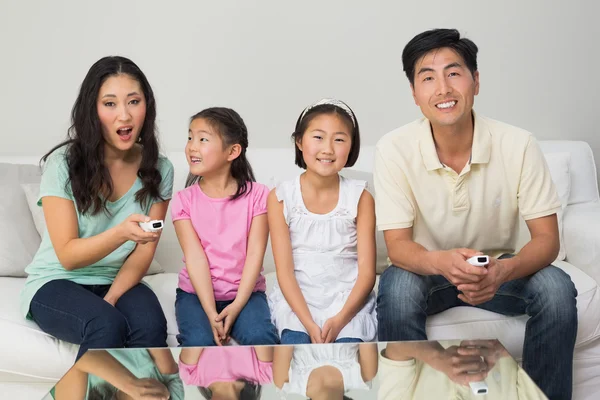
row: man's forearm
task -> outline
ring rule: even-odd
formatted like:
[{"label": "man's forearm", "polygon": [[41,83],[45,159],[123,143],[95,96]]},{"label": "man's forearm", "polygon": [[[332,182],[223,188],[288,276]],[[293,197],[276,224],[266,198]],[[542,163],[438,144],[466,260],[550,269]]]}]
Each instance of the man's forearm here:
[{"label": "man's forearm", "polygon": [[444,349],[438,341],[410,341],[406,342],[402,342],[388,343],[383,355],[390,360],[401,361],[409,360],[414,358],[422,361],[428,364],[432,364],[438,355],[444,351]]},{"label": "man's forearm", "polygon": [[391,263],[396,266],[420,275],[439,275],[439,272],[436,267],[436,262],[437,252],[429,251],[419,244],[411,240],[399,240],[394,242],[388,248],[388,253]]},{"label": "man's forearm", "polygon": [[551,264],[557,257],[560,245],[555,235],[538,235],[525,245],[518,254],[511,258],[500,260],[502,265],[509,270],[506,281],[510,281],[531,275],[537,272],[541,269]]}]

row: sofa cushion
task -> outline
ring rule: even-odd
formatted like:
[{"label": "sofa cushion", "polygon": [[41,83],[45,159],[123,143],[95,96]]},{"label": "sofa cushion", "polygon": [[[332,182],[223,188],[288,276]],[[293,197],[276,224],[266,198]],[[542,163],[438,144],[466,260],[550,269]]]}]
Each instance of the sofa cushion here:
[{"label": "sofa cushion", "polygon": [[[0,370],[12,373],[46,379],[60,379],[74,363],[79,346],[59,340],[42,331],[35,322],[22,318],[17,300],[25,283],[25,278],[0,277],[0,355]],[[169,274],[163,273],[143,278],[156,293],[167,319],[168,345],[175,348],[178,344],[176,338],[178,331],[174,313],[175,295],[175,290],[177,286],[177,274]]]},{"label": "sofa cushion", "polygon": [[20,186],[21,182],[34,182],[39,179],[39,168],[34,165],[23,165],[0,163],[0,219],[5,227],[0,234],[0,276],[26,277],[24,270],[33,258],[40,244],[40,238],[36,230],[35,225],[28,207],[25,195]]},{"label": "sofa cushion", "polygon": [[557,190],[558,196],[560,200],[562,208],[557,214],[560,243],[560,249],[556,260],[563,261],[566,257],[566,250],[564,242],[563,225],[564,213],[569,201],[571,186],[570,161],[571,157],[570,153],[563,152],[565,153],[550,153],[544,154],[549,167],[550,173]]}]

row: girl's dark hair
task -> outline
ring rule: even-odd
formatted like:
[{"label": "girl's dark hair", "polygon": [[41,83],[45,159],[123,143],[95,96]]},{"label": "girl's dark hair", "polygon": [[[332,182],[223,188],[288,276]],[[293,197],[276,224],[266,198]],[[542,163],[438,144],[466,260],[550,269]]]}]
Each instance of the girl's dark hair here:
[{"label": "girl's dark hair", "polygon": [[443,48],[449,48],[455,51],[461,56],[473,76],[477,69],[477,59],[478,47],[469,39],[460,37],[459,31],[455,29],[434,29],[418,34],[407,44],[403,50],[402,57],[403,69],[411,84],[414,85],[415,71],[416,64],[423,56],[432,51]]},{"label": "girl's dark hair", "polygon": [[113,400],[117,398],[117,394],[118,390],[114,386],[108,382],[104,382],[100,384],[91,388],[90,389],[86,398],[88,400]]},{"label": "girl's dark hair", "polygon": [[311,121],[319,115],[328,114],[336,115],[346,122],[351,129],[351,147],[345,167],[352,167],[356,162],[359,156],[360,148],[360,133],[358,121],[353,111],[348,107],[352,113],[355,124],[354,126],[352,119],[344,109],[332,104],[324,104],[313,107],[303,115],[301,114],[297,121],[295,129],[291,136],[293,140],[295,148],[295,164],[301,168],[306,169],[307,167],[303,157],[302,151],[298,148],[297,143],[301,140]]},{"label": "girl's dark hair", "polygon": [[[256,400],[260,399],[262,391],[262,386],[248,381],[243,379],[238,379],[237,382],[244,382],[244,386],[240,394],[240,400]],[[205,399],[212,399],[212,391],[205,387],[198,386],[199,391]]]},{"label": "girl's dark hair", "polygon": [[[229,108],[219,107],[213,107],[201,111],[190,118],[190,123],[197,119],[203,119],[213,127],[221,137],[224,147],[230,146],[234,144],[238,144],[242,147],[239,156],[231,162],[230,175],[237,181],[237,191],[231,198],[232,201],[242,196],[249,190],[248,183],[256,181],[252,168],[247,158],[246,153],[248,146],[248,133],[247,128],[241,116],[235,111]],[[198,182],[202,178],[189,172],[185,186],[188,187]]]},{"label": "girl's dark hair", "polygon": [[97,99],[103,83],[110,77],[121,75],[127,75],[138,82],[145,97],[146,111],[144,123],[139,136],[139,142],[142,147],[142,160],[137,175],[142,181],[142,187],[135,195],[136,201],[145,204],[152,198],[163,200],[158,189],[162,179],[157,166],[159,155],[159,147],[155,128],[156,106],[153,91],[145,76],[136,64],[127,58],[116,56],[109,56],[99,60],[91,66],[81,85],[80,90],[71,112],[71,125],[68,131],[66,140],[53,148],[39,160],[41,165],[56,150],[68,144],[65,154],[69,175],[65,190],[70,183],[72,193],[79,211],[84,214],[90,211],[94,215],[102,210],[107,211],[106,202],[113,192],[113,183],[109,172],[104,163],[104,143],[101,124],[97,110]]}]

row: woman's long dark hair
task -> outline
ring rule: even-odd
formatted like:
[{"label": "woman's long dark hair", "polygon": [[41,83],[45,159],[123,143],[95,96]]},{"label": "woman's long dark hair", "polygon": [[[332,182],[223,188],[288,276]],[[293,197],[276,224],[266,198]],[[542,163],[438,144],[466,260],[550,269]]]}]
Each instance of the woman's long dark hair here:
[{"label": "woman's long dark hair", "polygon": [[65,141],[56,146],[41,158],[40,163],[45,162],[54,151],[66,145],[65,157],[67,162],[69,175],[66,187],[70,184],[72,193],[79,211],[84,214],[90,211],[95,214],[103,210],[107,212],[106,203],[113,192],[113,183],[109,172],[104,163],[104,143],[101,124],[97,110],[97,99],[101,87],[108,78],[123,74],[129,76],[138,82],[145,97],[146,107],[145,119],[139,138],[142,149],[142,159],[137,175],[142,181],[142,187],[136,194],[136,201],[144,205],[152,198],[163,200],[158,189],[162,179],[157,166],[159,155],[159,149],[155,126],[156,112],[155,98],[151,87],[144,74],[135,63],[125,57],[111,56],[102,58],[92,65],[83,81],[77,98],[72,109],[71,124]]},{"label": "woman's long dark hair", "polygon": [[[237,382],[243,382],[244,386],[240,394],[240,400],[257,400],[261,398],[262,386],[242,379],[238,379]],[[213,393],[209,388],[198,386],[198,390],[205,399],[212,399]]]},{"label": "woman's long dark hair", "polygon": [[[235,111],[229,108],[219,107],[214,107],[203,110],[191,117],[190,123],[197,119],[203,119],[208,123],[217,131],[221,138],[224,146],[230,146],[238,143],[241,147],[240,155],[232,161],[230,171],[232,177],[236,180],[237,186],[237,191],[231,198],[232,201],[244,195],[248,190],[248,182],[255,182],[256,180],[251,166],[247,158],[246,153],[248,146],[248,133],[246,125],[240,115]],[[189,173],[185,186],[188,187],[196,183],[201,177]]]}]

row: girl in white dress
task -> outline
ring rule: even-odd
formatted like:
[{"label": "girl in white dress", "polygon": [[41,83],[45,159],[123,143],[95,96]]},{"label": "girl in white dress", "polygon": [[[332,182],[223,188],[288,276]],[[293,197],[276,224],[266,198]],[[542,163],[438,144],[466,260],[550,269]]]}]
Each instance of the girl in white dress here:
[{"label": "girl in white dress", "polygon": [[375,214],[373,196],[365,189],[366,182],[343,177],[338,173],[345,167],[352,167],[358,158],[360,145],[359,126],[353,111],[344,103],[338,100],[324,99],[304,109],[298,120],[293,136],[296,146],[296,165],[307,170],[294,179],[278,184],[268,197],[268,216],[273,254],[276,266],[277,281],[269,297],[272,320],[278,331],[282,344],[349,342],[372,341],[376,339],[376,299],[373,289],[375,281]]}]

